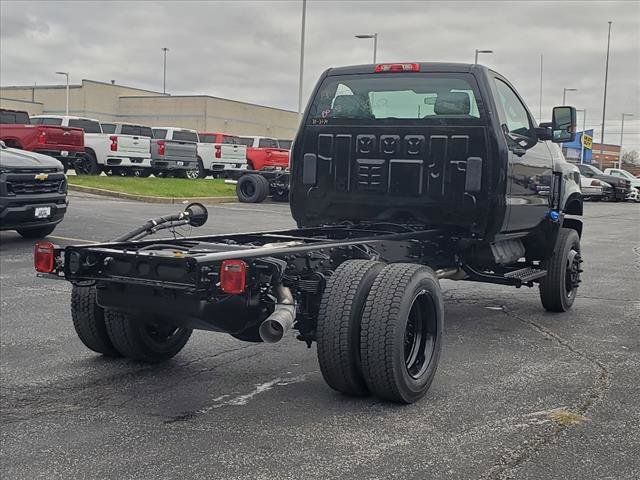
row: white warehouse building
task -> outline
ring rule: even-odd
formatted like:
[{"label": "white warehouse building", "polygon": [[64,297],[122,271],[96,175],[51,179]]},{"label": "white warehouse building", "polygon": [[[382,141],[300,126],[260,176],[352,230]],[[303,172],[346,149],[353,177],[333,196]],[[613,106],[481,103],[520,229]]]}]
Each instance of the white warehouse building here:
[{"label": "white warehouse building", "polygon": [[[297,112],[204,95],[166,95],[158,92],[90,80],[82,80],[81,84],[69,85],[69,114],[97,119],[103,121],[137,123],[150,126],[172,126],[195,129],[201,132],[220,132],[238,135],[258,135],[291,140],[295,134],[299,120]],[[66,85],[45,85],[41,86],[0,86],[0,107],[28,111],[30,115],[48,114],[55,115],[64,114],[66,102]]]}]

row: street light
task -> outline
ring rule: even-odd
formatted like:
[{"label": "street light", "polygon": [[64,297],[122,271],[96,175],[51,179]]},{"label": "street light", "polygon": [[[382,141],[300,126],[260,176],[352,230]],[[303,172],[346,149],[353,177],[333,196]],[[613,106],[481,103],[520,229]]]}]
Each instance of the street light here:
[{"label": "street light", "polygon": [[56,74],[63,75],[66,77],[66,100],[65,115],[68,116],[69,114],[69,73],[67,72],[55,72]]},{"label": "street light", "polygon": [[377,46],[378,32],[371,34],[361,34],[355,35],[355,38],[362,39],[373,39],[374,41],[373,56],[373,61],[374,65],[376,63],[377,55]]},{"label": "street light", "polygon": [[584,164],[584,139],[586,124],[586,120],[587,110],[585,109],[576,109],[576,112],[583,112],[583,126],[581,140],[581,149],[580,160],[580,164]]},{"label": "street light", "polygon": [[622,121],[621,132],[620,145],[619,164],[618,168],[622,170],[622,154],[623,156],[622,149],[623,140],[624,126],[624,120],[625,116],[633,116],[633,114],[629,113],[622,113]]},{"label": "street light", "polygon": [[492,54],[493,52],[493,50],[483,50],[475,49],[475,59],[474,63],[477,64],[478,62],[478,55],[482,53],[483,54]]},{"label": "street light", "polygon": [[[604,92],[603,99],[602,120],[601,127],[600,150],[600,155],[601,159],[604,159],[604,153],[605,131],[605,117],[606,107],[607,91],[608,77],[609,61],[610,47],[611,29],[612,21],[608,21],[608,38],[607,45],[606,62],[605,71]],[[600,167],[602,167],[602,163],[600,163]]]},{"label": "street light", "polygon": [[563,91],[563,97],[562,104],[564,107],[566,100],[566,92],[570,91],[573,92],[578,91],[578,89],[574,88],[564,88]]},{"label": "street light", "polygon": [[163,62],[163,94],[166,94],[166,65],[167,53],[170,49],[166,47],[163,47],[162,49],[164,57]]}]

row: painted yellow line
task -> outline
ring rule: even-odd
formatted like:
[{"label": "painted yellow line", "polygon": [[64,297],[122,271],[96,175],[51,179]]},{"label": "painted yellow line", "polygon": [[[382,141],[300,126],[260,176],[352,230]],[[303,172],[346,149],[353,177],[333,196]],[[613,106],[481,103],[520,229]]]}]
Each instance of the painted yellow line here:
[{"label": "painted yellow line", "polygon": [[67,241],[84,243],[95,244],[100,242],[81,239],[66,237],[50,235],[47,237],[53,239]]}]

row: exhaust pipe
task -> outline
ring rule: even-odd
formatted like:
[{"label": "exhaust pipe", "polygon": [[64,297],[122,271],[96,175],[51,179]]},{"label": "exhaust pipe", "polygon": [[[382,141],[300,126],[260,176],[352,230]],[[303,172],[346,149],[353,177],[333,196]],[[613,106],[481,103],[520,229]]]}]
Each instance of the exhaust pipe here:
[{"label": "exhaust pipe", "polygon": [[266,343],[275,343],[281,340],[285,334],[294,324],[296,313],[294,300],[292,295],[290,289],[281,285],[275,286],[275,291],[277,298],[277,302],[273,313],[266,319],[262,322],[259,328],[259,334],[262,340]]}]

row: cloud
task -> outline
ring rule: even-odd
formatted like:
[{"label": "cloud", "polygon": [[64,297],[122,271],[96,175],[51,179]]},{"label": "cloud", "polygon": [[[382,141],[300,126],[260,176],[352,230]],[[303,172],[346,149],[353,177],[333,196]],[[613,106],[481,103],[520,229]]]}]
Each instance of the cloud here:
[{"label": "cloud", "polygon": [[[640,4],[636,2],[434,2],[364,1],[342,2],[307,0],[304,97],[309,95],[320,72],[331,66],[371,62],[372,40],[355,40],[354,33],[379,33],[379,61],[411,60],[472,62],[475,48],[495,50],[493,55],[481,55],[481,61],[509,78],[525,98],[533,113],[538,116],[540,54],[544,54],[543,117],[548,119],[551,107],[561,102],[563,87],[579,89],[568,94],[568,103],[587,109],[587,125],[597,127],[601,123],[607,28],[607,20],[613,20],[607,111],[607,141],[619,141],[621,112],[635,114],[625,122],[625,147],[640,149]],[[162,2],[15,2],[4,0],[0,5],[0,83],[4,85],[60,82],[54,71],[69,70],[73,82],[85,78],[162,90],[162,47],[168,47],[167,90],[174,94],[206,94],[297,110],[301,1]]]}]

